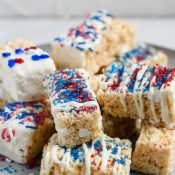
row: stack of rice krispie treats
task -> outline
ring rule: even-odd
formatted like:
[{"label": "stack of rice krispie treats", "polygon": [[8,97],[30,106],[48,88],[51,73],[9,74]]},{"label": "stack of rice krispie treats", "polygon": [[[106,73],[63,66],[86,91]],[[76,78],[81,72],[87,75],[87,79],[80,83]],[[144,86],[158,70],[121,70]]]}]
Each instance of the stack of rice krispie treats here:
[{"label": "stack of rice krispie treats", "polygon": [[102,10],[91,14],[80,24],[70,29],[65,35],[61,37],[57,37],[52,43],[52,56],[54,59],[57,68],[83,68],[87,70],[91,74],[95,74],[102,67],[107,65],[115,60],[117,55],[118,57],[122,52],[127,51],[134,48],[136,44],[135,38],[136,32],[135,26],[114,18],[112,14],[111,14],[106,11]]},{"label": "stack of rice krispie treats", "polygon": [[89,83],[89,77],[87,73],[84,69],[64,69],[56,71],[45,77],[43,85],[49,94],[51,106],[51,111],[54,118],[55,126],[57,133],[52,136],[49,142],[45,147],[41,165],[41,175],[65,175],[63,174],[78,175],[85,174],[89,175],[96,174],[124,174],[128,175],[130,171],[131,157],[131,142],[128,140],[113,139],[102,133],[102,120],[100,108],[97,102],[96,97]]},{"label": "stack of rice krispie treats", "polygon": [[[165,83],[165,90],[170,84],[165,82],[166,78],[169,80],[174,76],[173,70],[163,67],[155,66],[156,64],[167,65],[167,57],[164,53],[153,48],[144,43],[135,43],[136,32],[135,27],[122,21],[115,19],[112,15],[107,12],[102,10],[91,14],[80,24],[75,27],[70,29],[66,35],[61,37],[57,37],[52,43],[52,56],[58,69],[62,69],[46,77],[44,83],[44,87],[48,90],[50,97],[52,115],[56,126],[57,134],[53,135],[48,144],[44,149],[40,175],[52,174],[128,174],[129,170],[131,145],[129,141],[121,141],[114,138],[132,138],[133,135],[141,133],[136,145],[133,160],[133,170],[156,174],[162,171],[157,166],[157,171],[144,161],[147,155],[137,153],[140,137],[143,137],[144,128],[154,127],[156,131],[161,132],[165,127],[169,131],[173,124],[173,114],[174,116],[173,105],[164,96],[164,92],[160,91],[161,87],[160,83]],[[108,157],[113,157],[113,153],[107,147],[107,143],[113,143],[110,147],[115,147],[115,144],[120,145],[117,149],[121,149],[121,142],[126,146],[119,159],[123,160],[122,156],[127,157],[124,164],[107,164],[112,160]],[[164,165],[164,174],[172,172],[173,163]],[[145,167],[139,165],[135,160],[139,160],[136,155],[140,156],[140,165],[146,163]],[[102,124],[100,110],[98,103],[100,104],[102,115]],[[163,81],[156,77],[161,74]],[[118,158],[118,150],[114,153]],[[150,158],[154,157],[150,150]],[[103,132],[101,130],[101,123],[103,126]],[[110,66],[102,71],[105,66]],[[88,78],[87,71],[91,77]],[[170,90],[169,99],[172,94]],[[94,152],[99,151],[94,156]],[[97,144],[100,149],[96,148]],[[165,110],[161,107],[165,106]],[[147,137],[151,138],[151,134]],[[172,156],[172,153],[167,159]],[[101,73],[101,75],[94,75]],[[103,133],[104,131],[108,136]],[[96,101],[96,95],[98,102]],[[113,137],[113,139],[107,136]]]},{"label": "stack of rice krispie treats", "polygon": [[115,61],[119,61],[123,63],[132,63],[141,62],[153,65],[157,63],[164,65],[167,63],[167,58],[165,54],[143,43],[136,43],[136,27],[123,21],[114,18],[112,14],[104,10],[101,10],[96,12],[89,15],[83,22],[76,26],[70,29],[64,36],[58,37],[52,42],[52,56],[58,69],[69,68],[83,68],[89,72],[89,74],[94,74],[98,72],[101,68],[106,66]]},{"label": "stack of rice krispie treats", "polygon": [[[55,126],[57,133],[52,136],[49,142],[45,147],[42,160],[41,169],[41,175],[62,174],[74,174],[78,175],[83,174],[129,174],[131,161],[131,142],[128,140],[122,140],[115,138],[111,138],[103,133],[102,118],[100,108],[96,99],[96,96],[91,87],[92,83],[90,76],[98,72],[103,67],[118,59],[123,53],[136,47],[135,36],[135,27],[122,21],[116,19],[109,13],[105,11],[97,11],[97,12],[90,14],[82,23],[75,27],[70,29],[68,33],[62,37],[57,37],[52,44],[52,56],[56,65],[58,70],[45,77],[43,86],[48,92],[50,98],[51,110],[54,120]],[[135,120],[133,124],[135,128]]]},{"label": "stack of rice krispie treats", "polygon": [[115,63],[104,70],[104,74],[100,76],[99,84],[96,92],[98,101],[103,111],[110,116],[114,122],[117,117],[122,118],[140,119],[142,122],[140,135],[136,143],[136,146],[132,156],[132,169],[139,172],[154,174],[170,174],[174,172],[175,168],[174,158],[175,144],[175,106],[175,97],[174,93],[175,83],[175,68],[169,68],[158,65],[152,66],[136,63],[138,64],[130,64],[124,65]]},{"label": "stack of rice krispie treats", "polygon": [[50,113],[49,104],[47,100],[47,93],[43,90],[42,85],[43,80],[44,76],[51,72],[55,70],[55,66],[53,61],[50,57],[49,54],[38,48],[28,41],[22,40],[18,40],[13,42],[8,43],[2,46],[0,50],[0,76],[1,84],[0,97],[2,100],[0,114],[0,155],[5,156],[14,161],[20,163],[25,163],[29,162],[33,159],[42,151],[43,147],[48,140],[50,136],[54,133],[54,123]]},{"label": "stack of rice krispie treats", "polygon": [[[175,154],[175,96],[173,92],[175,84],[175,69],[166,67],[168,58],[164,53],[144,43],[136,42],[136,27],[118,19],[103,9],[89,15],[78,25],[70,29],[65,35],[55,38],[51,44],[52,48],[51,56],[46,52],[36,46],[30,41],[19,39],[0,46],[0,154],[19,163],[25,164],[36,157],[44,148],[41,163],[40,175],[130,175],[130,166],[134,171],[158,175],[165,175],[173,173],[175,166],[174,158]],[[132,155],[133,139],[138,138]]]}]

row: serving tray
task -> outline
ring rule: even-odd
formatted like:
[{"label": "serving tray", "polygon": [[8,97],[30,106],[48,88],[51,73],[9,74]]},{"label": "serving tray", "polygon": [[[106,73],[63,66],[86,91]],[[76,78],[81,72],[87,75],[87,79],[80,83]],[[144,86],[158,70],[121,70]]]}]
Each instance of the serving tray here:
[{"label": "serving tray", "polygon": [[[36,165],[32,168],[25,165],[21,165],[16,163],[1,161],[0,162],[0,175],[39,175],[40,167],[40,158],[38,158]],[[157,47],[156,48],[161,50],[167,54],[169,58],[169,62],[168,63],[169,67],[171,67],[175,66],[175,51],[172,50],[167,48],[160,47],[156,45],[148,44],[151,46]],[[49,44],[43,44],[39,46],[39,47],[48,52],[50,52],[51,49]],[[141,173],[137,173],[131,172],[131,175],[141,175]]]}]

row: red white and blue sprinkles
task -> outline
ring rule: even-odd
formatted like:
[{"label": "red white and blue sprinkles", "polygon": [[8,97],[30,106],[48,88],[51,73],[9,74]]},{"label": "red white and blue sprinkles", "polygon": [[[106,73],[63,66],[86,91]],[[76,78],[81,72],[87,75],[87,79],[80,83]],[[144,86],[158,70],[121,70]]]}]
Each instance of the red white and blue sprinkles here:
[{"label": "red white and blue sprinkles", "polygon": [[[0,170],[0,174],[7,175],[25,175],[23,174],[28,175],[38,175],[40,171],[39,164],[40,166],[40,160],[38,161],[37,162],[36,166],[31,168],[27,165],[23,165],[17,164],[14,162],[4,162],[4,160],[1,160],[1,155],[0,157],[0,165],[1,163]],[[7,157],[6,159],[8,159]]]},{"label": "red white and blue sprinkles", "polygon": [[[44,108],[45,104],[44,101],[40,101],[36,102],[27,102],[25,103],[21,102],[17,102],[6,104],[5,108],[1,110],[0,111],[0,124],[2,127],[0,134],[1,139],[7,142],[10,142],[13,138],[17,134],[15,129],[12,127],[14,122],[15,123],[18,124],[19,127],[24,127],[27,129],[37,129],[38,127],[38,125],[43,125],[44,119],[49,116],[44,112]],[[6,125],[5,126],[6,122],[8,122],[8,125]]]},{"label": "red white and blue sprinkles", "polygon": [[[159,65],[152,66],[148,66],[140,64],[132,64],[126,65],[118,64],[113,64],[105,70],[105,77],[104,82],[108,82],[108,86],[107,89],[104,89],[104,92],[109,90],[110,91],[115,91],[117,92],[120,88],[120,93],[125,93],[142,92],[144,93],[149,92],[150,88],[155,88],[158,90],[162,89],[161,88],[165,89],[165,88],[170,86],[171,82],[174,80],[175,76],[175,68],[171,68],[163,67]],[[121,90],[122,87],[120,85],[122,81],[126,80],[127,77],[128,81],[123,87],[125,87],[125,90]],[[137,76],[141,71],[142,71],[143,71],[142,75],[139,80]],[[145,71],[144,70],[143,72],[144,68],[146,68]],[[145,79],[147,80],[145,83]]]},{"label": "red white and blue sprinkles", "polygon": [[[57,155],[56,152],[57,153],[61,156],[57,157],[58,161],[56,161],[56,158],[52,160],[53,165],[54,163],[59,164],[60,168],[70,165],[74,165],[67,171],[74,171],[74,166],[76,166],[80,167],[85,164],[86,169],[85,169],[81,172],[84,174],[92,174],[91,170],[102,172],[105,174],[107,170],[113,174],[125,174],[129,173],[131,160],[131,146],[129,141],[121,141],[118,139],[113,139],[105,135],[102,135],[102,137],[98,139],[94,139],[93,141],[85,143],[81,145],[79,145],[73,148],[67,148],[63,146],[58,146],[56,138],[55,140],[56,134],[51,137],[50,141],[46,147],[45,151],[51,154],[51,157]],[[43,162],[50,168],[51,161],[48,161],[48,159],[44,157]],[[49,169],[46,171],[50,172]],[[58,153],[60,152],[61,154]]]},{"label": "red white and blue sprinkles", "polygon": [[34,46],[33,47],[25,48],[27,49],[22,49],[20,48],[9,51],[0,51],[1,57],[1,59],[8,59],[8,66],[9,68],[13,68],[16,65],[22,64],[30,60],[26,60],[25,56],[26,57],[30,57],[26,59],[30,59],[32,61],[37,61],[45,59],[48,59],[49,57],[49,55],[45,52],[38,48]]},{"label": "red white and blue sprinkles", "polygon": [[106,19],[113,18],[112,14],[111,14],[104,10],[100,10],[94,13],[93,13],[87,17],[87,19],[77,26],[73,28],[70,29],[67,34],[66,37],[59,37],[55,38],[55,42],[57,42],[59,43],[61,47],[68,46],[69,46],[76,49],[80,51],[90,51],[90,52],[94,51],[94,46],[99,43],[101,39],[101,35],[100,33],[101,31],[106,29],[107,25]]},{"label": "red white and blue sprinkles", "polygon": [[[74,111],[78,112],[82,111],[85,112],[96,110],[98,105],[94,105],[98,103],[97,102],[92,91],[89,86],[86,78],[88,77],[85,73],[87,72],[77,69],[66,69],[62,70],[56,71],[45,77],[44,84],[44,88],[48,89],[48,91],[50,95],[51,102],[53,106],[59,106],[61,111],[69,110],[69,112],[73,112]],[[92,105],[89,106],[85,104],[91,102],[92,102]]]},{"label": "red white and blue sprinkles", "polygon": [[130,51],[126,52],[121,55],[119,59],[122,64],[135,63],[136,63],[149,59],[153,59],[153,60],[157,58],[157,54],[161,52],[158,52],[155,48],[143,43],[138,43],[136,48],[135,48]]}]

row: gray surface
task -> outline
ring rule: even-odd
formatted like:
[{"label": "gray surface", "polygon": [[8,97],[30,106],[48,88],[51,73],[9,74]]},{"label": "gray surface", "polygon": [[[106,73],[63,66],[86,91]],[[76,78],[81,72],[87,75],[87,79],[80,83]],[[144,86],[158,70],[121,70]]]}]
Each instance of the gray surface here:
[{"label": "gray surface", "polygon": [[[9,174],[18,175],[39,175],[39,170],[40,166],[39,165],[36,167],[32,169],[27,168],[25,165],[20,165],[15,163],[11,163],[3,162],[0,161],[0,175],[11,175]],[[158,49],[159,49],[163,51],[168,55],[169,59],[169,64],[168,64],[170,67],[175,66],[175,51],[168,49],[157,46],[153,46],[156,47]],[[42,44],[44,45],[40,45],[40,49],[41,48],[46,51],[49,52],[50,52],[51,49],[49,45],[47,44]],[[141,175],[141,173],[135,173],[131,172],[131,175]],[[151,43],[150,45],[152,46]]]}]

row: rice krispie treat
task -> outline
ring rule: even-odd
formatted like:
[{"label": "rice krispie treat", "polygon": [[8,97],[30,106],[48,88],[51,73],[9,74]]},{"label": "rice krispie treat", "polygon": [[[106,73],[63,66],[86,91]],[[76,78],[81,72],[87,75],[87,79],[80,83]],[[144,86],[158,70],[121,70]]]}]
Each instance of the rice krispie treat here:
[{"label": "rice krispie treat", "polygon": [[[31,41],[22,39],[18,39],[8,42],[5,43],[0,45],[0,50],[7,51],[11,51],[13,49],[23,48],[24,49],[30,47],[35,46]],[[13,100],[13,98],[12,100],[10,96],[9,98],[9,94],[5,92],[5,88],[4,90],[2,84],[2,79],[0,76],[0,109],[2,109],[4,107],[5,103],[10,102],[14,101]]]},{"label": "rice krispie treat", "polygon": [[168,59],[166,55],[161,51],[159,51],[153,47],[149,46],[148,45],[143,43],[139,43],[137,46],[137,47],[130,51],[126,52],[125,52],[118,58],[121,63],[124,64],[130,63],[131,64],[140,62],[140,63],[154,66],[155,64],[159,64],[166,67]]},{"label": "rice krispie treat", "polygon": [[42,84],[44,76],[55,70],[55,66],[53,61],[47,53],[40,49],[36,47],[29,47],[31,48],[21,49],[12,49],[8,51],[4,50],[0,50],[0,77],[2,80],[2,84],[8,95],[14,101],[22,101],[22,102],[38,100],[43,99],[45,99],[47,95],[46,94],[43,90],[42,88]]},{"label": "rice krispie treat", "polygon": [[153,126],[149,125],[144,125],[142,128],[140,136],[137,142],[136,143],[136,147],[132,156],[132,169],[136,171],[150,174],[161,175],[168,175],[174,172],[175,168],[175,163],[174,159],[175,155],[175,130],[171,130],[166,128],[157,128]]},{"label": "rice krispie treat", "polygon": [[166,126],[171,127],[171,125],[175,123],[175,97],[174,93],[175,83],[175,68],[171,68],[163,67],[157,65],[152,67],[147,65],[138,64],[122,65],[118,64],[118,65],[113,64],[105,70],[104,69],[104,74],[101,79],[100,86],[97,93],[97,99],[103,110],[105,112],[115,117],[129,117],[143,119],[152,123],[156,125],[161,124],[166,124]]},{"label": "rice krispie treat", "polygon": [[44,145],[48,140],[50,136],[54,133],[54,123],[48,110],[48,104],[44,101],[38,101],[36,102],[25,102],[27,103],[20,102],[16,102],[7,104],[3,110],[0,110],[0,154],[5,156],[19,163],[26,163],[35,157],[39,153],[42,151]]},{"label": "rice krispie treat", "polygon": [[11,41],[4,44],[0,45],[0,50],[8,50],[22,48],[24,49],[27,48],[34,46],[35,46],[35,44],[28,40],[21,39],[18,39]]},{"label": "rice krispie treat", "polygon": [[65,70],[56,71],[45,78],[43,85],[48,90],[50,97],[52,115],[53,115],[56,128],[57,132],[58,132],[59,144],[64,146],[71,147],[75,146],[82,143],[89,141],[96,138],[101,134],[102,126],[102,119],[100,109],[98,104],[96,100],[96,97],[91,88],[88,82],[88,75],[86,71],[82,69],[63,69]]},{"label": "rice krispie treat", "polygon": [[135,36],[136,34],[135,27],[127,23],[120,20],[116,19],[109,13],[103,10],[100,10],[96,12],[89,15],[82,23],[75,27],[70,29],[65,36],[56,38],[52,44],[52,56],[58,69],[63,68],[85,68],[89,73],[93,74],[97,72],[103,66],[107,65],[116,59],[115,56],[119,55],[124,51],[130,50],[135,47]]},{"label": "rice krispie treat", "polygon": [[126,138],[132,138],[132,136],[138,135],[140,131],[140,121],[137,119],[124,118],[114,117],[110,115],[103,112],[102,115],[102,122],[104,130],[104,133],[113,138],[115,138],[116,137],[125,139]]},{"label": "rice krispie treat", "polygon": [[100,139],[96,139],[89,143],[85,143],[74,148],[70,149],[65,147],[59,146],[57,138],[57,134],[54,134],[51,138],[49,143],[45,146],[41,166],[41,170],[40,175],[63,175],[67,174],[72,175],[113,175],[120,174],[125,175],[129,175],[130,170],[131,158],[131,144],[129,140],[121,140],[117,138],[113,139],[105,135]]}]

